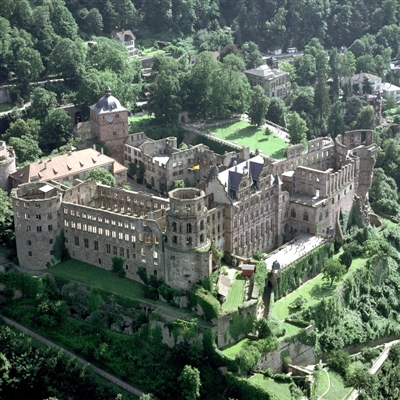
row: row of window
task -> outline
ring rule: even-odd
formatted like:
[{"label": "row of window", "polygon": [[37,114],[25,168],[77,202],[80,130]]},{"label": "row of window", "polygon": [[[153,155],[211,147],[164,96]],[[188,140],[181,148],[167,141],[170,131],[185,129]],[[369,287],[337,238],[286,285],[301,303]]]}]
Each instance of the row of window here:
[{"label": "row of window", "polygon": [[[179,225],[179,232],[182,233],[193,233],[192,230],[192,224],[190,223],[186,223],[186,228],[184,223],[180,224]],[[172,232],[178,232],[178,225],[177,223],[173,221],[172,224]],[[205,225],[204,224],[204,220],[201,220],[200,223],[200,230],[204,230]]]},{"label": "row of window", "polygon": [[[27,240],[27,245],[30,246],[32,245],[32,240]],[[54,243],[54,239],[49,239],[49,243],[50,245]]]},{"label": "row of window", "polygon": [[[130,235],[123,232],[119,232],[105,228],[79,223],[72,221],[64,220],[64,226],[67,227],[71,227],[71,228],[109,237],[134,243],[136,242],[136,235]],[[138,233],[138,240],[147,244],[151,244],[153,241],[153,237],[152,233]],[[154,244],[158,245],[160,243],[160,239],[158,236],[154,236]]]},{"label": "row of window", "polygon": [[[37,226],[36,229],[37,232],[42,232],[44,227],[40,226]],[[53,231],[53,225],[48,225],[48,231]],[[31,227],[32,226],[28,225],[26,230],[28,231],[26,232],[31,232]]]},{"label": "row of window", "polygon": [[[24,215],[25,220],[29,220],[31,219],[31,215],[26,213]],[[35,217],[36,220],[40,220],[42,219],[42,215],[40,214],[36,214]],[[52,213],[48,213],[47,216],[48,219],[52,219],[53,218],[53,214]],[[21,217],[20,216],[18,212],[17,214],[17,218]]]},{"label": "row of window", "polygon": [[[28,251],[28,256],[31,257],[33,256],[33,252],[32,251]],[[48,253],[51,255],[55,254],[54,253],[54,251],[52,250]],[[41,253],[42,254],[43,254],[42,250]]]},{"label": "row of window", "polygon": [[[136,257],[136,253],[134,252],[131,253],[129,248],[120,247],[106,243],[106,253],[125,258],[130,259],[131,255],[134,260]],[[92,249],[99,252],[99,242],[96,240],[94,240]],[[75,246],[80,246],[81,241],[79,236],[74,236],[74,242]],[[89,248],[89,239],[84,237],[83,242],[83,248]],[[142,247],[140,251],[141,256],[145,257],[147,252],[146,248]],[[152,255],[154,259],[158,259],[158,252],[155,250],[153,250]]]}]

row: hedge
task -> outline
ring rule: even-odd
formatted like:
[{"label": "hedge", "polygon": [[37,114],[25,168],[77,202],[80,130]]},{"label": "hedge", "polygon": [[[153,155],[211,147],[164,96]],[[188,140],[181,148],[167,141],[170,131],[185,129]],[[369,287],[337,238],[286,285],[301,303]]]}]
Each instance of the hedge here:
[{"label": "hedge", "polygon": [[227,384],[227,396],[233,398],[241,399],[262,400],[279,400],[275,395],[269,392],[265,389],[258,385],[250,383],[247,379],[240,378],[236,376],[229,371],[226,376]]},{"label": "hedge", "polygon": [[320,273],[325,259],[331,255],[333,251],[331,246],[322,245],[305,256],[301,258],[282,270],[281,276],[278,280],[278,288],[277,299],[285,296],[299,287],[306,281],[314,277]]},{"label": "hedge", "polygon": [[216,298],[212,296],[213,295],[202,287],[197,285],[190,290],[189,295],[190,308],[196,307],[197,305],[201,307],[204,313],[204,317],[207,321],[218,317],[221,308],[220,304]]}]

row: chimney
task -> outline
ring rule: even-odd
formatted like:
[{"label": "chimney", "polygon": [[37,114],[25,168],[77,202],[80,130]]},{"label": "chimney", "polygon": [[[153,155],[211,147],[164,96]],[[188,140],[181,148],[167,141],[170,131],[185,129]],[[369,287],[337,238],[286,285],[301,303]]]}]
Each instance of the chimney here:
[{"label": "chimney", "polygon": [[96,146],[97,145],[93,144],[93,150],[96,150]]},{"label": "chimney", "polygon": [[47,169],[47,162],[44,162],[44,169]]},{"label": "chimney", "polygon": [[101,150],[101,154],[104,154],[104,151],[102,146]]}]

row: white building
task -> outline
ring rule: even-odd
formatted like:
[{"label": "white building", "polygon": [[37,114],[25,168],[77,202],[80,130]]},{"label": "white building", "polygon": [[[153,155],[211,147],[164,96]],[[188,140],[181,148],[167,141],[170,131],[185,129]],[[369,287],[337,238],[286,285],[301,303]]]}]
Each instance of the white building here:
[{"label": "white building", "polygon": [[111,34],[112,38],[119,41],[127,48],[129,56],[133,56],[137,54],[137,50],[135,48],[135,37],[131,30],[124,30],[117,32],[119,31],[114,30]]},{"label": "white building", "polygon": [[400,87],[394,85],[387,82],[383,84],[382,84],[381,88],[383,93],[383,97],[386,99],[387,99],[392,96],[398,101],[400,100]]}]

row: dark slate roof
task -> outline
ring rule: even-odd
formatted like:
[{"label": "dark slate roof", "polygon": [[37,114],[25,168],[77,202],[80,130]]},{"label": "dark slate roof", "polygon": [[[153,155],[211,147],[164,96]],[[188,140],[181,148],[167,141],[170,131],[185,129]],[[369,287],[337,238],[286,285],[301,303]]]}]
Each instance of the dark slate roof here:
[{"label": "dark slate roof", "polygon": [[230,168],[245,161],[244,159],[237,157],[233,157],[230,161],[229,166],[228,164],[228,168]]},{"label": "dark slate roof", "polygon": [[250,161],[250,170],[251,176],[253,181],[258,181],[259,179],[260,174],[262,170],[263,166],[262,164],[251,162],[251,159]]},{"label": "dark slate roof", "polygon": [[206,180],[207,182],[211,181],[214,177],[214,176],[218,175],[219,171],[218,167],[217,166],[213,166],[215,167],[211,168],[208,176]]},{"label": "dark slate roof", "polygon": [[98,114],[102,114],[110,112],[123,111],[127,111],[121,104],[118,99],[111,95],[111,89],[107,86],[105,95],[100,99],[99,99],[97,103],[89,107]]},{"label": "dark slate roof", "polygon": [[274,185],[281,185],[282,183],[282,182],[279,176],[277,175],[279,174],[276,174],[273,182]]},{"label": "dark slate roof", "polygon": [[232,190],[236,190],[238,189],[243,176],[243,174],[233,171],[229,171],[229,189]]},{"label": "dark slate roof", "polygon": [[152,233],[152,231],[147,225],[144,229],[144,232],[147,233]]}]

